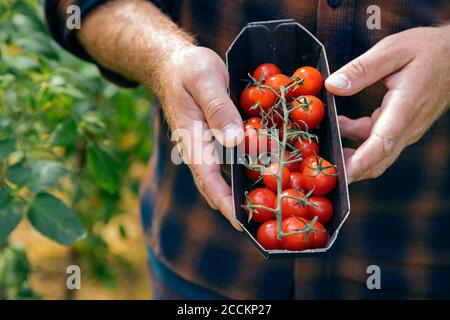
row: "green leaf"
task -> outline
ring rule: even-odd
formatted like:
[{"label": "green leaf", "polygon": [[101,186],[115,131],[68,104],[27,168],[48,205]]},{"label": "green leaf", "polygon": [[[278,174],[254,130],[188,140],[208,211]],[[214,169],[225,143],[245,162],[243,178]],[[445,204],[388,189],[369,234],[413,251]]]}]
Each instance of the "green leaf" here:
[{"label": "green leaf", "polygon": [[5,56],[4,60],[9,66],[20,71],[27,71],[36,70],[40,67],[36,61],[29,57],[23,56],[17,56],[11,57]]},{"label": "green leaf", "polygon": [[21,161],[8,168],[7,175],[8,180],[10,181],[19,187],[21,187],[25,185],[31,177],[30,172],[31,171],[29,167],[25,165],[25,161]]},{"label": "green leaf", "polygon": [[12,197],[7,189],[1,189],[0,192],[0,243],[2,243],[16,227],[20,221],[23,214],[23,210],[22,206],[14,202]]},{"label": "green leaf", "polygon": [[95,144],[88,145],[87,157],[88,169],[93,178],[99,187],[110,193],[115,193],[118,191],[119,183],[119,177],[117,165],[116,161],[112,158],[110,154],[105,151]]},{"label": "green leaf", "polygon": [[60,200],[48,193],[40,193],[35,196],[28,211],[28,218],[34,228],[44,235],[55,241],[65,245],[70,245],[81,239],[86,235],[86,231],[79,219],[77,215]]},{"label": "green leaf", "polygon": [[5,188],[0,188],[0,208],[1,208],[7,205],[11,199],[9,190]]},{"label": "green leaf", "polygon": [[3,160],[9,156],[15,149],[15,145],[16,141],[15,138],[6,138],[8,139],[0,140],[0,161]]},{"label": "green leaf", "polygon": [[62,123],[61,123],[55,128],[50,137],[50,146],[67,146],[71,144],[76,140],[78,136],[77,125],[75,121],[70,119]]},{"label": "green leaf", "polygon": [[23,247],[15,246],[6,246],[0,253],[0,287],[6,287],[15,289],[21,286],[28,279],[28,275],[30,271],[30,266],[26,252]]},{"label": "green leaf", "polygon": [[8,169],[7,176],[10,181],[20,187],[27,185],[31,192],[40,192],[52,187],[56,184],[58,180],[68,172],[64,165],[59,162],[47,160],[40,160],[28,163],[21,161]]},{"label": "green leaf", "polygon": [[37,161],[31,164],[31,176],[28,185],[29,189],[33,192],[38,192],[43,191],[55,185],[60,178],[68,172],[66,168],[62,164],[58,162],[45,160]]}]

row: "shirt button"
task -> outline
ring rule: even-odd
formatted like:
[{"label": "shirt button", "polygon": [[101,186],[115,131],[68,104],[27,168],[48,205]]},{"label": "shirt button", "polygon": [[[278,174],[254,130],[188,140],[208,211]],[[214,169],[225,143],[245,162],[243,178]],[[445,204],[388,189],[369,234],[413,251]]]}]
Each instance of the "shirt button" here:
[{"label": "shirt button", "polygon": [[330,6],[333,8],[335,8],[342,4],[342,0],[327,0],[327,2],[329,5]]}]

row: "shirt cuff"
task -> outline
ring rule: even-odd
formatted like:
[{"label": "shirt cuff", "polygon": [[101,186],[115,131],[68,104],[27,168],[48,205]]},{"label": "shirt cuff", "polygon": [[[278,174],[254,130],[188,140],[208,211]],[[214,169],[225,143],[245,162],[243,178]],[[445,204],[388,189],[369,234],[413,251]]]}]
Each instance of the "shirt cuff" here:
[{"label": "shirt cuff", "polygon": [[63,48],[82,59],[96,64],[104,77],[110,81],[122,87],[134,87],[138,85],[138,83],[128,79],[119,74],[104,67],[99,64],[87,53],[79,42],[76,35],[76,29],[70,29],[67,27],[66,20],[73,12],[67,13],[67,8],[72,5],[76,5],[80,8],[81,20],[92,10],[98,6],[108,1],[109,0],[45,0],[45,13],[47,25],[50,33],[53,37]]}]

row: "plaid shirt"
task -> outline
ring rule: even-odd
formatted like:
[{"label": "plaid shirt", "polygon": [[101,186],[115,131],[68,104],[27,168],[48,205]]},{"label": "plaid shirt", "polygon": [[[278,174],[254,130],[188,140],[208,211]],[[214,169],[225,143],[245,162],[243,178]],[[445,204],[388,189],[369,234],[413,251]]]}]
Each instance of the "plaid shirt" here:
[{"label": "plaid shirt", "polygon": [[[170,160],[171,145],[167,138],[167,127],[163,120],[160,107],[155,103],[153,122],[154,138],[154,151],[142,190],[142,219],[152,251],[171,270],[184,279],[231,298],[287,298],[293,293],[296,298],[427,298],[450,297],[450,164],[449,158],[450,114],[444,115],[419,142],[406,149],[395,164],[379,179],[354,184],[350,186],[352,211],[330,253],[322,257],[293,260],[265,260],[244,234],[236,232],[218,211],[211,210],[196,189],[190,172],[186,165],[174,165]],[[333,0],[290,1],[244,0],[154,0],[157,4],[181,26],[196,36],[200,45],[210,47],[223,57],[231,42],[247,22],[287,18],[294,18],[317,36],[326,47],[332,71],[364,52],[382,38],[405,29],[450,21],[450,4],[448,0],[433,1]],[[70,32],[64,28],[64,11],[69,2],[81,4],[83,14],[102,1],[73,1],[47,1],[46,10],[51,32],[60,44],[81,57],[89,59]],[[375,85],[354,96],[337,99],[338,112],[353,118],[370,114],[381,102],[385,88]],[[381,290],[368,290],[366,285],[368,265],[377,264],[381,269]],[[366,26],[367,6],[377,4],[381,10],[381,29],[369,30]],[[130,84],[125,80],[103,69],[107,77],[123,84]],[[417,39],[417,45],[427,45],[427,39]]]}]

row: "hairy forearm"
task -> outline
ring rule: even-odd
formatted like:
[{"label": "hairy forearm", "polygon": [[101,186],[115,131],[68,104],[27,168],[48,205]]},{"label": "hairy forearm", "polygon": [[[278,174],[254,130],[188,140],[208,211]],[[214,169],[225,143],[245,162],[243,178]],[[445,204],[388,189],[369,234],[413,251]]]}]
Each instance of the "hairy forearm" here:
[{"label": "hairy forearm", "polygon": [[79,40],[89,54],[102,65],[144,85],[151,87],[158,93],[162,77],[162,65],[170,58],[172,53],[186,46],[191,46],[194,42],[193,38],[179,28],[157,8],[148,1],[132,0],[116,0],[104,4],[89,13],[84,20],[81,28],[78,33]]}]

